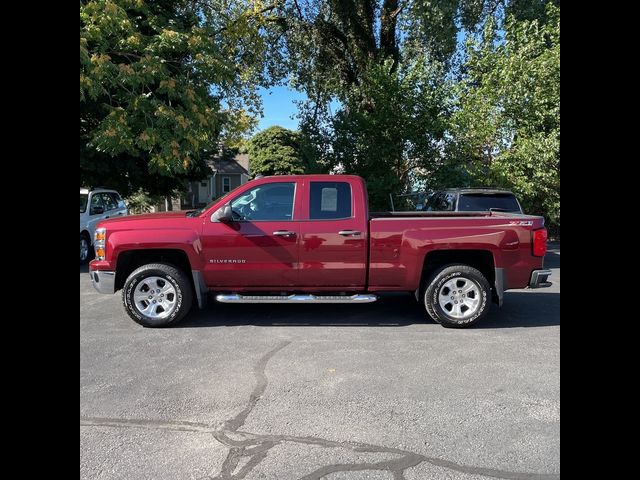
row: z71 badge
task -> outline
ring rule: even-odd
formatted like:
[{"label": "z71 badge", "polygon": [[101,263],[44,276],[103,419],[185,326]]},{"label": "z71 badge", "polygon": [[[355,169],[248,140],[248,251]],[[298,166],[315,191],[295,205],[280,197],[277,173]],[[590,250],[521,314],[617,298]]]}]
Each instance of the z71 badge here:
[{"label": "z71 badge", "polygon": [[509,221],[509,225],[527,226],[531,226],[533,225],[533,221]]}]

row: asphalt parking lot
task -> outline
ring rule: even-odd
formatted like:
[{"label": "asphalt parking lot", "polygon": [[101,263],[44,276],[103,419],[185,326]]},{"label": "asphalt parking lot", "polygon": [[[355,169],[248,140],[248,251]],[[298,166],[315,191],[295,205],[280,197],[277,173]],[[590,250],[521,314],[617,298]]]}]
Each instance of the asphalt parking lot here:
[{"label": "asphalt parking lot", "polygon": [[559,479],[559,426],[560,244],[551,244],[544,265],[553,269],[552,288],[508,291],[503,309],[493,308],[488,318],[474,329],[448,330],[426,318],[420,306],[409,295],[389,295],[370,305],[234,305],[212,304],[171,329],[143,329],[124,313],[120,295],[100,295],[92,289],[86,267],[80,269],[80,414],[80,467],[82,479],[171,479],[204,478],[237,479],[486,479]]}]

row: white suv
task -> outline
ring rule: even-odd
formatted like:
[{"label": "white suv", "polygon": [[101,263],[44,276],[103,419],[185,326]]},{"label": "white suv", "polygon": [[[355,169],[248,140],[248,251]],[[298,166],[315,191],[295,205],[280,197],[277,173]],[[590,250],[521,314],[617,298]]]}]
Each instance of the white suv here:
[{"label": "white suv", "polygon": [[91,248],[95,232],[96,224],[101,220],[117,216],[129,215],[125,203],[117,192],[114,190],[103,188],[80,188],[80,262],[83,263],[87,262],[91,256]]}]

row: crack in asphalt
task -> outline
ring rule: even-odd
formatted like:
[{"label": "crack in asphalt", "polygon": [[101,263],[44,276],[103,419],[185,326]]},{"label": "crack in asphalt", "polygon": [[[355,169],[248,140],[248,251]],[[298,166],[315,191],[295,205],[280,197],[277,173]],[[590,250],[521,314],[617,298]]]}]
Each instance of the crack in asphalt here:
[{"label": "crack in asphalt", "polygon": [[112,418],[90,417],[80,416],[80,426],[96,426],[109,427],[132,428],[146,428],[155,430],[186,431],[192,432],[215,433],[217,430],[210,425],[202,423],[193,422],[138,419],[122,419]]},{"label": "crack in asphalt", "polygon": [[279,351],[289,345],[292,341],[282,341],[277,346],[262,357],[259,360],[253,369],[257,382],[250,396],[247,406],[238,414],[233,418],[225,422],[225,430],[230,431],[235,431],[242,426],[264,392],[268,384],[268,380],[265,374],[266,365],[271,358]]},{"label": "crack in asphalt", "polygon": [[221,428],[214,425],[196,422],[88,417],[81,416],[80,421],[81,426],[96,426],[120,428],[143,428],[211,434],[220,443],[230,448],[218,475],[205,477],[214,480],[242,480],[257,466],[264,460],[271,449],[283,443],[293,443],[319,446],[325,448],[341,448],[362,453],[383,453],[399,455],[399,457],[376,462],[367,462],[325,465],[300,478],[299,480],[319,480],[332,473],[371,470],[387,471],[393,475],[394,480],[406,480],[405,471],[424,462],[462,473],[479,475],[507,480],[559,480],[559,474],[544,474],[508,471],[460,464],[435,457],[431,457],[400,449],[357,442],[336,441],[310,436],[276,435],[255,434],[239,430],[266,390],[268,382],[265,372],[267,364],[274,355],[291,343],[291,341],[282,341],[258,360],[253,369],[256,384],[250,395],[248,403],[236,416],[224,422]]},{"label": "crack in asphalt", "polygon": [[[216,440],[230,447],[226,458],[218,475],[212,478],[221,480],[242,479],[266,457],[269,450],[280,442],[270,440],[266,440],[250,449],[246,448],[255,444],[250,440],[246,442],[233,440],[228,437],[228,433],[235,432],[245,423],[246,419],[266,390],[268,382],[265,372],[268,361],[278,352],[292,342],[287,340],[280,343],[260,358],[253,368],[256,384],[244,409],[231,419],[225,422],[223,432],[213,433]],[[248,457],[248,461],[234,475],[234,471],[238,468],[240,460],[244,457]]]}]

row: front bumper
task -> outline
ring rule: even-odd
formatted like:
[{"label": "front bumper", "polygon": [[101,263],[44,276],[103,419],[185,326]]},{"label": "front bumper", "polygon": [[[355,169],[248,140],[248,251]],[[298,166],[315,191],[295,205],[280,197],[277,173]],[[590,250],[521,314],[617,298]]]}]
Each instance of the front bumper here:
[{"label": "front bumper", "polygon": [[107,294],[113,294],[115,291],[115,271],[103,271],[95,270],[93,271],[89,271],[93,287],[100,293]]},{"label": "front bumper", "polygon": [[551,270],[547,269],[543,269],[539,270],[535,270],[532,272],[529,284],[529,288],[539,288],[550,287],[552,284],[552,282],[547,281],[548,277],[552,274]]}]

